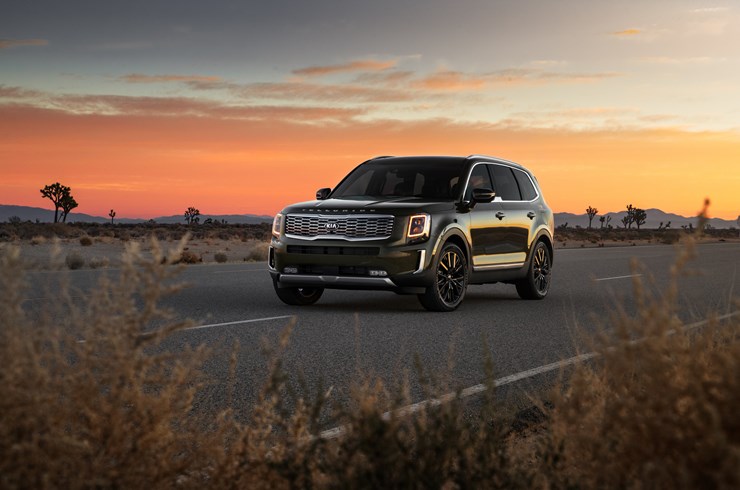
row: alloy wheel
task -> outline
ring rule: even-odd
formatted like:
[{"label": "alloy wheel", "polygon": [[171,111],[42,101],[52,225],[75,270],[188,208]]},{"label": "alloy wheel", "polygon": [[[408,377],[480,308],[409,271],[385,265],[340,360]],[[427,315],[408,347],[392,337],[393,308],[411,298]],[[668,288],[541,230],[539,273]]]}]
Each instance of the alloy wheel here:
[{"label": "alloy wheel", "polygon": [[465,287],[465,278],[464,261],[455,250],[447,250],[442,257],[437,268],[437,287],[442,301],[449,305],[453,305],[457,303],[464,293]]},{"label": "alloy wheel", "polygon": [[534,284],[540,294],[544,295],[549,290],[550,276],[551,278],[550,261],[549,256],[545,247],[543,246],[539,246],[536,251],[533,260],[533,274]]}]

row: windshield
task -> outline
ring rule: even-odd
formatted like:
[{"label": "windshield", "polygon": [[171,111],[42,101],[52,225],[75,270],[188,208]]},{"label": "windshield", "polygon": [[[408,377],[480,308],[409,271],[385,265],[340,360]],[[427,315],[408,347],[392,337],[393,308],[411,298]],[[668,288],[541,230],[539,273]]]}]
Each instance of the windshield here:
[{"label": "windshield", "polygon": [[455,198],[459,188],[458,184],[464,163],[451,162],[425,161],[410,163],[400,163],[391,161],[366,163],[359,166],[342,181],[331,194],[331,198],[358,199],[372,199],[394,197],[414,197],[438,200],[450,200]]}]

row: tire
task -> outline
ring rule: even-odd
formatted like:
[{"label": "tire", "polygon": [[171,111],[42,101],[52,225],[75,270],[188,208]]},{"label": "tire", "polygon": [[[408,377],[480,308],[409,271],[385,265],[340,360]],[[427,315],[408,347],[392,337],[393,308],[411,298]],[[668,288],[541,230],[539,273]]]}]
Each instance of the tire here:
[{"label": "tire", "polygon": [[446,243],[434,262],[434,283],[426,289],[425,293],[418,295],[419,300],[426,310],[447,312],[455,310],[462,302],[465,296],[469,274],[466,258],[461,249],[453,243]]},{"label": "tire", "polygon": [[551,265],[552,263],[550,251],[544,242],[540,241],[535,244],[526,278],[516,283],[517,292],[522,299],[531,300],[540,300],[545,298],[549,290],[551,279]]},{"label": "tire", "polygon": [[278,287],[277,282],[273,281],[274,288],[277,295],[283,302],[289,305],[302,306],[312,305],[318,301],[324,292],[324,288],[300,288],[296,287],[282,288]]}]

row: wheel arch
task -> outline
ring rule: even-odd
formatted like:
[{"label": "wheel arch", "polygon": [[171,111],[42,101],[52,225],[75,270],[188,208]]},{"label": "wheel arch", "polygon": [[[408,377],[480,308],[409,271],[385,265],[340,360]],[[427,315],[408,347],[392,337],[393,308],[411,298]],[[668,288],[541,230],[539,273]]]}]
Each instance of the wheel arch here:
[{"label": "wheel arch", "polygon": [[462,229],[455,226],[450,226],[442,232],[432,250],[430,261],[434,258],[442,247],[449,242],[455,243],[463,252],[469,267],[471,267],[472,262],[471,253],[469,242],[465,234]]},{"label": "wheel arch", "polygon": [[538,242],[543,242],[547,248],[550,256],[550,263],[553,264],[554,262],[554,243],[552,237],[549,232],[545,229],[541,229],[535,236],[535,238],[531,241],[531,245],[528,251],[527,265],[531,260],[533,251],[535,247]]}]

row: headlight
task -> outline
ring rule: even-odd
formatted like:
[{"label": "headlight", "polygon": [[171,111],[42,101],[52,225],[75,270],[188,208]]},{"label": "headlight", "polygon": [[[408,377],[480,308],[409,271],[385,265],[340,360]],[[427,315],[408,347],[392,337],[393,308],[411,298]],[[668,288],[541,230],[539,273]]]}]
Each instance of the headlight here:
[{"label": "headlight", "polygon": [[410,216],[407,234],[407,238],[412,239],[425,238],[429,236],[431,217],[427,214],[421,214],[417,215]]},{"label": "headlight", "polygon": [[279,213],[275,215],[273,222],[272,231],[272,235],[278,238],[280,237],[280,232],[281,232],[283,213]]}]

